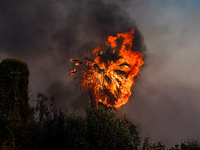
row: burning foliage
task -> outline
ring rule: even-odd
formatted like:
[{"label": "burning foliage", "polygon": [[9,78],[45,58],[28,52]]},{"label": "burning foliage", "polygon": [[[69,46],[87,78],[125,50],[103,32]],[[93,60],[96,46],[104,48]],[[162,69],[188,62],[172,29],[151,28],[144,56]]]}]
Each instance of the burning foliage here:
[{"label": "burning foliage", "polygon": [[70,74],[71,76],[78,72],[78,76],[76,78],[80,76],[80,83],[82,88],[87,90],[92,101],[95,101],[96,105],[100,102],[108,107],[112,107],[118,109],[123,105],[127,103],[129,98],[131,94],[131,88],[134,83],[134,77],[136,77],[140,71],[140,67],[144,64],[143,57],[139,52],[131,51],[133,36],[134,32],[134,28],[130,32],[122,33],[118,33],[117,36],[109,36],[98,46],[93,50],[93,54],[96,54],[96,56],[93,60],[88,53],[85,58],[84,62],[80,61],[78,58],[74,59],[70,59],[70,61],[75,63],[75,67],[80,65],[85,67],[77,67],[72,70]]}]

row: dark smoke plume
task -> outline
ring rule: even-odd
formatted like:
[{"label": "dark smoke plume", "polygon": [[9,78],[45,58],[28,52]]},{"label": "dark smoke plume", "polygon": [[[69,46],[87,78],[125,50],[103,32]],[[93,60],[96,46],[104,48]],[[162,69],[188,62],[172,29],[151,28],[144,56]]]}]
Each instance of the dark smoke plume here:
[{"label": "dark smoke plume", "polygon": [[86,52],[91,52],[103,39],[106,35],[116,35],[116,33],[125,32],[129,31],[133,28],[135,28],[135,34],[133,50],[138,51],[144,54],[145,48],[142,36],[134,21],[129,17],[128,13],[124,10],[120,1],[116,2],[109,1],[89,0],[67,0],[51,1],[33,0],[29,1],[23,0],[18,0],[14,1],[0,1],[0,46],[1,60],[3,56],[20,58],[28,63],[31,72],[30,81],[30,87],[33,95],[40,91],[48,95],[57,97],[60,101],[64,105],[78,109],[84,106],[85,101],[81,94],[79,87],[75,87],[76,82],[70,77],[68,75],[71,69],[72,65],[68,60],[71,58],[84,58]]}]

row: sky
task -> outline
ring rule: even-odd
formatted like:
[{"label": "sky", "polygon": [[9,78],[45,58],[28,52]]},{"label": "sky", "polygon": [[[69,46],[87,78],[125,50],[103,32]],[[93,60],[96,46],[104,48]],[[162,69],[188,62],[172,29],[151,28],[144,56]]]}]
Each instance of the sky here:
[{"label": "sky", "polygon": [[145,63],[137,80],[132,90],[132,95],[128,103],[119,109],[119,115],[123,116],[125,114],[130,121],[137,126],[140,134],[143,138],[149,134],[154,141],[160,141],[169,147],[181,142],[190,138],[200,138],[200,108],[200,82],[199,78],[200,74],[200,49],[200,25],[200,2],[197,0],[170,0],[166,1],[156,0],[111,0],[107,1],[87,0],[60,0],[56,1],[50,0],[48,2],[43,0],[17,0],[13,1],[0,1],[0,61],[6,58],[14,57],[23,60],[28,64],[30,72],[29,82],[30,95],[36,96],[39,92],[49,96],[55,96],[61,106],[67,107],[71,111],[78,110],[80,114],[84,112],[84,107],[87,97],[81,93],[80,88],[69,74],[70,70],[73,68],[73,64],[69,62],[69,58],[84,58],[85,54],[92,51],[103,39],[107,35],[114,35],[119,32],[125,32],[135,28],[135,38],[133,42],[133,50],[138,51],[143,54]]},{"label": "sky", "polygon": [[147,50],[147,54],[146,65],[141,72],[140,77],[135,86],[134,95],[127,107],[122,108],[122,112],[127,114],[138,126],[141,130],[143,136],[147,133],[156,141],[161,141],[169,146],[189,138],[200,138],[200,132],[199,128],[200,124],[200,112],[199,108],[200,104],[200,79],[199,81],[200,70],[199,66],[200,62],[199,58],[200,54],[200,45],[199,41],[200,37],[200,3],[196,1],[136,1],[129,6],[128,11],[132,18],[134,19],[143,35]]}]

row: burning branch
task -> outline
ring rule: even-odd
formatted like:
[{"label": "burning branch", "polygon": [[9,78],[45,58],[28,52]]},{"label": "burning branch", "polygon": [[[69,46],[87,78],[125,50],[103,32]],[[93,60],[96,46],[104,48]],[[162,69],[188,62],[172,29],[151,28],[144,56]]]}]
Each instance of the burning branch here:
[{"label": "burning branch", "polygon": [[[134,77],[137,76],[140,71],[140,67],[144,64],[142,55],[138,52],[131,51],[133,35],[134,33],[134,29],[132,29],[131,32],[122,33],[118,33],[116,37],[112,36],[108,36],[108,38],[102,43],[93,50],[93,54],[96,54],[96,57],[93,59],[87,56],[83,62],[78,59],[79,58],[74,59],[70,59],[71,62],[75,63],[76,68],[73,69],[70,74],[71,76],[79,72],[79,75],[81,75],[80,80],[81,86],[88,91],[91,101],[97,104],[99,101],[108,107],[115,107],[113,108],[118,109],[123,105],[127,103],[129,98],[131,94],[131,88],[134,83]],[[107,50],[102,50],[104,49],[100,47],[103,43],[107,46]],[[122,40],[122,44],[118,46],[117,40]],[[78,68],[79,65],[85,66],[82,68]]]}]

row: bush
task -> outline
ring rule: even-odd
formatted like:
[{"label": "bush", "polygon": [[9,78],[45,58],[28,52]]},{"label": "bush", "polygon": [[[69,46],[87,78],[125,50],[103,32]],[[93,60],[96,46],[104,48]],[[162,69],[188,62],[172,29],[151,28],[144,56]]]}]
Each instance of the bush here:
[{"label": "bush", "polygon": [[86,109],[86,114],[87,114],[86,118],[87,128],[87,140],[89,145],[89,149],[95,149],[99,150],[104,149],[113,149],[117,150],[117,149],[121,150],[121,149],[125,150],[132,149],[136,149],[137,147],[134,143],[134,135],[131,135],[130,129],[129,128],[130,124],[126,122],[127,121],[123,118],[122,118],[118,120],[117,121],[115,113],[110,110],[111,109],[106,109],[102,106],[99,106],[99,108],[92,108],[88,105]]},{"label": "bush", "polygon": [[80,150],[93,149],[99,150],[105,149],[103,150],[109,149],[122,150],[137,149],[139,141],[138,133],[136,131],[135,126],[128,122],[126,118],[117,119],[115,113],[109,109],[105,109],[104,106],[99,106],[99,108],[91,108],[90,105],[87,105],[86,110],[86,118],[79,116],[75,113],[65,114],[61,111],[56,115],[51,118],[45,120],[38,133],[39,141],[39,149],[70,149]]}]

